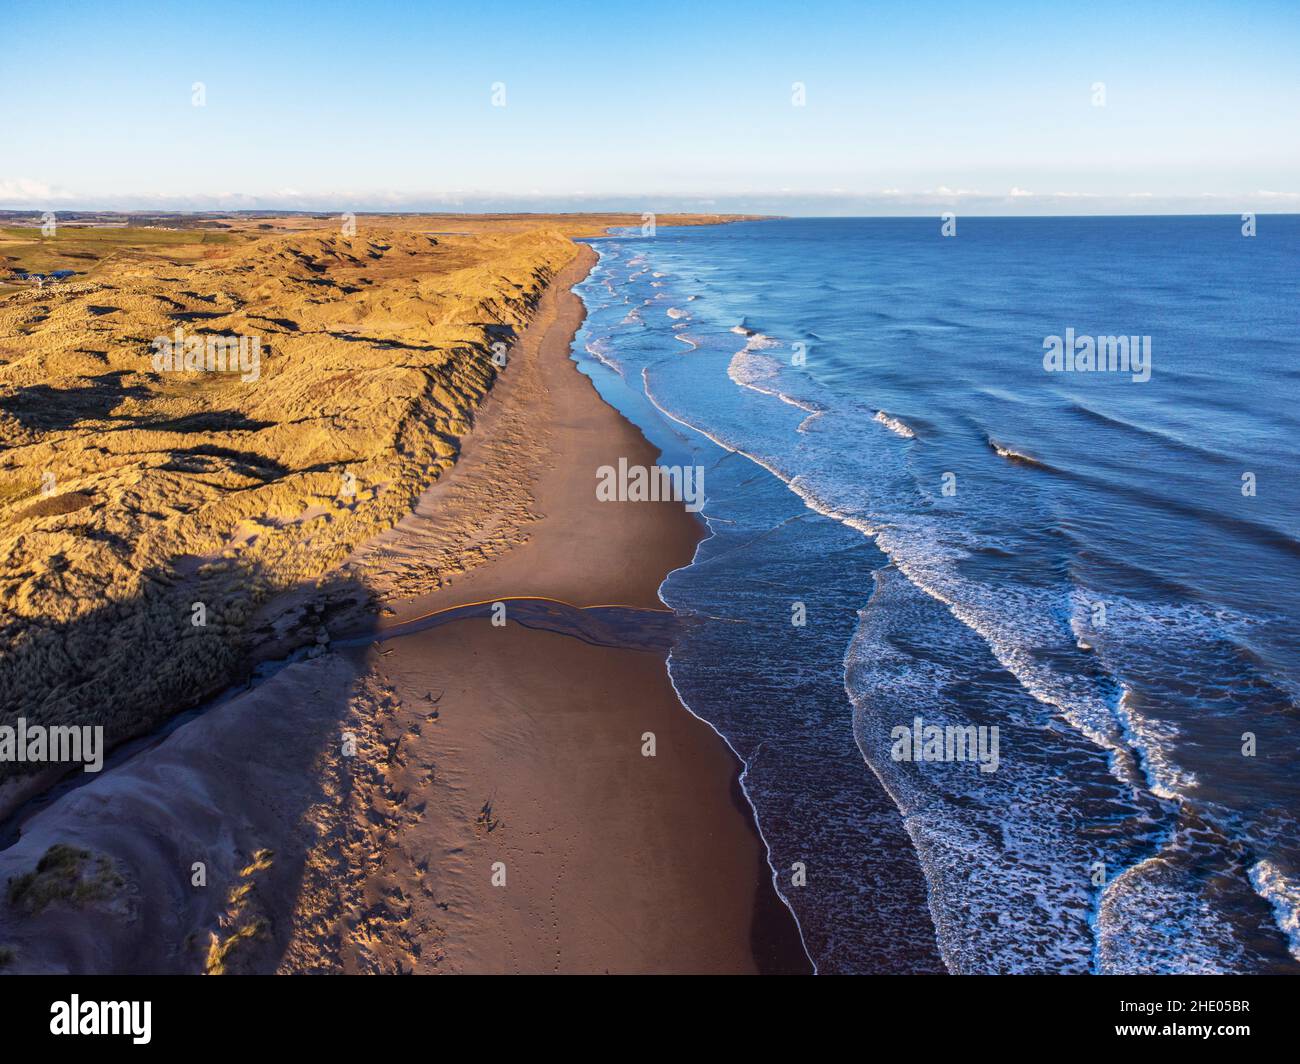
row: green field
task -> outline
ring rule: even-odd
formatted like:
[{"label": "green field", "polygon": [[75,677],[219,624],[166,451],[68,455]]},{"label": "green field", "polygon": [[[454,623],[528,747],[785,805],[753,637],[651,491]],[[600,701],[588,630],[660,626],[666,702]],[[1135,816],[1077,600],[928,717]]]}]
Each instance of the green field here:
[{"label": "green field", "polygon": [[110,255],[121,254],[187,261],[199,258],[204,247],[229,243],[236,237],[227,232],[126,227],[81,227],[61,224],[52,237],[42,237],[39,227],[0,227],[0,277],[9,268],[44,274],[65,269],[85,274]]}]

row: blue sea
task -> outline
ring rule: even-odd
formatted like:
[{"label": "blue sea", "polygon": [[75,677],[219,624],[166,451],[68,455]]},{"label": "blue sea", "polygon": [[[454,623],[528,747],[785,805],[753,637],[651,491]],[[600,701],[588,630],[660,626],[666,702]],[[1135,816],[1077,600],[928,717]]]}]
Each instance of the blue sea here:
[{"label": "blue sea", "polygon": [[[589,311],[573,355],[601,392],[664,451],[663,463],[703,467],[709,537],[660,592],[684,622],[668,666],[684,706],[716,728],[744,762],[743,786],[768,849],[776,887],[795,915],[818,972],[1300,972],[1300,284],[1300,216],[1260,216],[1252,238],[1235,217],[959,218],[955,236],[941,236],[941,219],[803,219],[622,231],[591,242],[601,258],[578,290]],[[1095,338],[1124,337],[1135,354],[1149,349],[1146,377],[1132,365],[1086,356]],[[994,735],[997,759],[961,758],[961,739],[923,747],[918,736]],[[1072,368],[1044,362],[1054,345]]]}]

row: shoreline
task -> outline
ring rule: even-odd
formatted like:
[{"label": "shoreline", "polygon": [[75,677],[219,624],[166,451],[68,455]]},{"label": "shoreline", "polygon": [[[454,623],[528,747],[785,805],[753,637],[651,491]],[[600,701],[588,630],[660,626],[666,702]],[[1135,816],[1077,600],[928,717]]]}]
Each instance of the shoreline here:
[{"label": "shoreline", "polygon": [[[466,919],[444,929],[448,958],[468,957],[461,971],[538,970],[589,971],[811,971],[793,916],[773,889],[767,852],[740,783],[741,764],[723,738],[682,704],[668,676],[665,651],[597,647],[509,622],[517,599],[547,599],[582,608],[613,603],[667,614],[657,591],[670,570],[689,564],[707,530],[679,504],[598,504],[594,494],[595,468],[619,457],[650,466],[659,455],[634,425],[605,403],[570,355],[586,309],[571,288],[590,273],[596,252],[579,244],[573,262],[554,279],[451,473],[429,489],[411,516],[367,546],[387,554],[396,587],[412,553],[445,525],[465,483],[501,471],[499,440],[512,440],[515,416],[548,421],[542,467],[521,470],[534,520],[526,523],[527,540],[427,591],[391,601],[378,632],[401,630],[422,616],[469,603],[503,602],[508,620],[499,628],[485,618],[452,620],[432,628],[389,637],[365,656],[404,701],[435,691],[434,675],[446,675],[453,685],[438,697],[440,740],[460,747],[459,771],[501,776],[476,819],[504,825],[438,839],[447,850],[498,847],[509,877],[520,863],[531,883],[556,882],[575,861],[589,869],[598,861],[605,874],[589,875],[584,898],[550,898],[555,920],[569,927],[556,943],[554,966],[528,929],[537,898],[513,899],[465,871],[443,877],[435,890],[461,894],[463,912],[493,912],[491,921]],[[592,915],[644,921],[666,907],[689,934],[649,924],[637,938],[601,937]],[[567,837],[564,855],[519,852],[506,838],[511,833]],[[414,883],[415,851],[392,855],[378,875],[388,883]],[[448,690],[474,707],[475,722],[463,725],[446,709]],[[454,778],[448,801],[467,801],[460,824],[473,812],[469,786]],[[654,731],[658,748],[653,759],[641,757],[642,736]],[[436,759],[421,729],[410,754]],[[549,792],[550,803],[529,811],[527,794]],[[574,779],[559,787],[555,764],[567,765]],[[522,742],[548,770],[519,755]],[[520,708],[500,712],[496,700],[514,700]],[[509,684],[492,673],[508,662]],[[565,738],[555,736],[556,718],[564,721]]]},{"label": "shoreline", "polygon": [[[553,631],[467,618],[293,664],[186,724],[100,779],[61,796],[31,817],[19,842],[0,854],[0,875],[25,872],[52,842],[65,840],[111,857],[127,882],[121,899],[16,924],[0,916],[0,944],[17,943],[19,966],[30,970],[287,971],[811,971],[793,916],[775,892],[764,846],[739,780],[741,765],[722,737],[679,702],[661,649],[593,645]],[[571,289],[596,259],[592,249],[578,244],[574,259],[547,286],[451,470],[427,489],[413,513],[353,554],[371,582],[391,587],[375,636],[429,610],[474,600],[535,597],[665,612],[656,590],[670,570],[690,562],[703,527],[679,505],[595,503],[594,467],[621,456],[650,466],[659,457],[637,429],[603,401],[569,354],[585,309]],[[181,852],[204,853],[212,890],[195,896]],[[507,865],[506,888],[490,885],[493,853]],[[340,728],[357,740],[356,760],[338,754]],[[642,757],[642,736],[655,732],[656,756]]]}]

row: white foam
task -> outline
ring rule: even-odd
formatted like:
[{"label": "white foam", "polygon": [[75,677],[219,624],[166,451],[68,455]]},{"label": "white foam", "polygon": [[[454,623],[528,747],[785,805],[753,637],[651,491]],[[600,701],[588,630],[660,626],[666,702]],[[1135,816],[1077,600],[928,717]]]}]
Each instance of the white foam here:
[{"label": "white foam", "polygon": [[611,369],[621,373],[621,366],[605,353],[604,343],[599,340],[592,340],[584,344],[585,351],[601,363]]},{"label": "white foam", "polygon": [[915,433],[906,423],[888,414],[883,410],[877,410],[873,419],[884,425],[891,431],[903,438],[910,439],[915,438]]},{"label": "white foam", "polygon": [[[782,365],[780,361],[747,346],[734,355],[728,367],[728,377],[738,385],[775,398],[804,411],[814,417],[822,413],[822,408],[791,396],[775,387]],[[800,428],[807,424],[809,419],[805,419]]]},{"label": "white foam", "polygon": [[[1041,725],[1037,703],[1026,697],[1000,708],[1001,763],[996,773],[982,773],[972,764],[919,764],[892,760],[892,728],[920,716],[930,725],[978,726],[951,692],[965,681],[967,654],[959,640],[978,640],[892,566],[872,574],[876,586],[845,655],[846,689],[854,705],[854,735],[865,760],[899,808],[927,879],[931,911],[944,964],[953,972],[1088,972],[1091,967],[1092,937],[1089,920],[1093,902],[1087,878],[1077,872],[1089,864],[1089,843],[1077,838],[1074,795],[1053,776],[1036,771],[1017,748],[1017,736],[1033,734]],[[939,653],[913,654],[913,642],[941,649]],[[910,648],[902,649],[896,636],[906,632]]]},{"label": "white foam", "polygon": [[1300,882],[1288,878],[1273,862],[1263,858],[1249,869],[1248,877],[1257,894],[1271,905],[1277,926],[1287,938],[1289,951],[1296,960],[1300,961]]}]

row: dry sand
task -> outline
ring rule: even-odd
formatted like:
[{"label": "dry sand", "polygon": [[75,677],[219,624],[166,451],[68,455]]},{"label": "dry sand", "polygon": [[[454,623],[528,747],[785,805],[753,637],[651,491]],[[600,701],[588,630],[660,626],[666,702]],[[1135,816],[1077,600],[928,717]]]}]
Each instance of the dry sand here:
[{"label": "dry sand", "polygon": [[[740,972],[807,969],[791,917],[773,893],[762,845],[736,779],[738,762],[714,732],[681,708],[667,679],[662,651],[599,647],[570,636],[476,617],[401,635],[365,650],[338,650],[287,667],[253,690],[215,707],[97,780],[57,799],[25,823],[22,840],[0,854],[0,879],[29,872],[56,841],[85,849],[72,900],[52,881],[44,905],[0,904],[0,942],[17,970],[152,971]],[[649,466],[657,456],[640,435],[603,402],[566,356],[582,305],[566,288],[590,266],[586,248],[546,292],[453,469],[421,498],[414,514],[355,553],[343,576],[379,593],[389,606],[388,626],[466,601],[537,595],[583,606],[608,603],[657,608],[656,588],[668,570],[689,561],[701,529],[678,505],[595,501],[595,469],[620,457]],[[656,757],[641,756],[644,733],[655,733]],[[207,885],[194,886],[194,862],[203,862]],[[111,874],[100,874],[99,854],[111,858]]]}]

